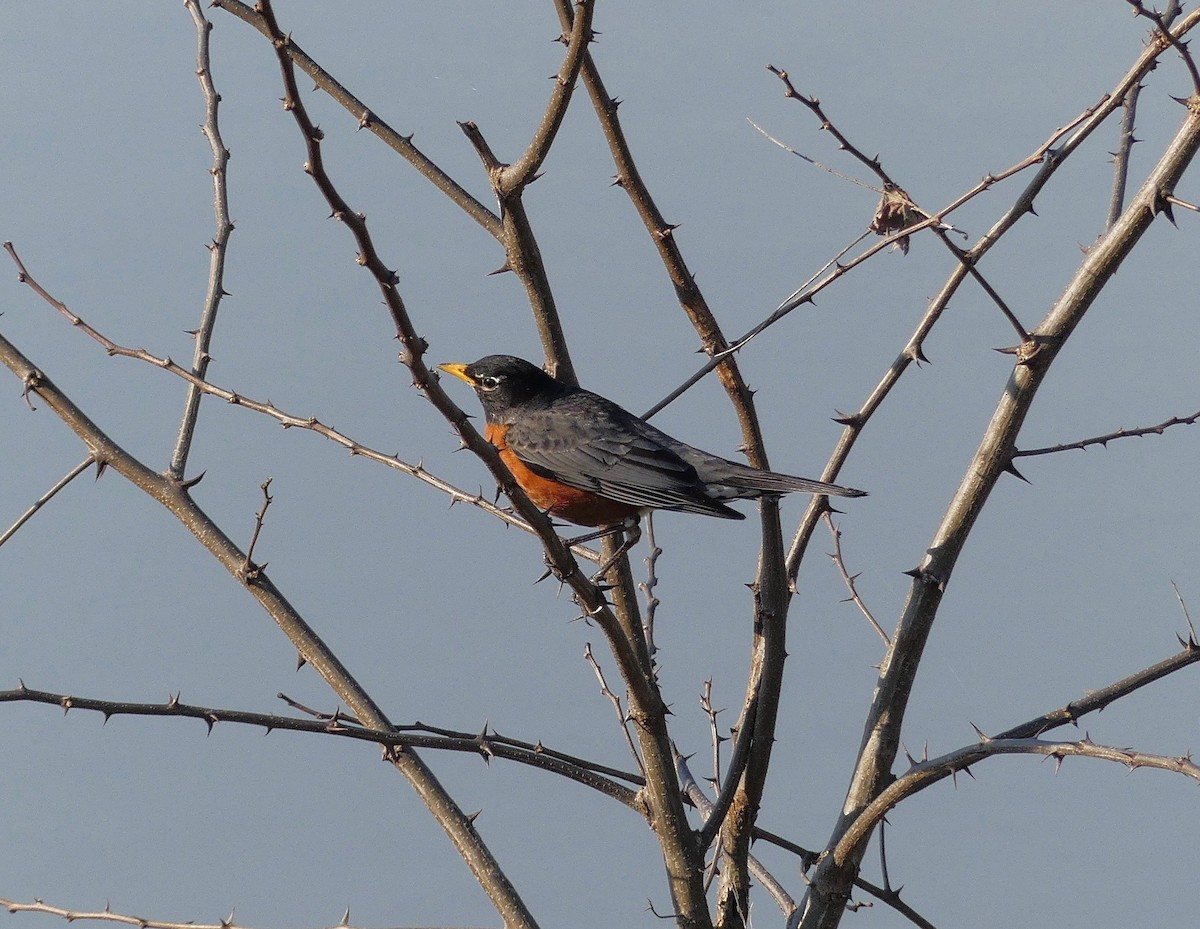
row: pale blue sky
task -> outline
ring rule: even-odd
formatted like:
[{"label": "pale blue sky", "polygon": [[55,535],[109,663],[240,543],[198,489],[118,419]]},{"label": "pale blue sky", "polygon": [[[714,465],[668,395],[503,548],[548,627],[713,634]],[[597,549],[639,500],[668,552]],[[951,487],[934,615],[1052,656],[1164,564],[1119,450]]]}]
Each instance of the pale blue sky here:
[{"label": "pale blue sky", "polygon": [[[807,165],[764,140],[747,118],[798,150],[862,178],[764,67],[777,64],[926,208],[939,208],[985,175],[1013,164],[1111,88],[1139,54],[1147,30],[1121,1],[874,4],[599,4],[594,52],[648,183],[727,334],[748,330],[867,225],[876,197]],[[421,803],[370,746],[182,720],[114,719],[11,703],[0,707],[7,758],[0,772],[0,896],[177,920],[216,921],[230,912],[249,927],[333,924],[348,905],[354,925],[498,925],[496,914]],[[268,475],[276,498],[258,548],[273,578],[395,720],[500,731],[626,768],[624,743],[581,653],[603,639],[546,583],[534,540],[411,479],[251,413],[206,400],[190,470],[207,472],[195,498],[244,545]],[[1,232],[45,286],[113,340],[186,360],[203,298],[213,214],[191,22],[180,4],[8,4],[0,8]],[[1046,711],[1173,653],[1183,623],[1171,580],[1200,615],[1198,430],[1185,428],[1020,464],[1032,484],[1002,481],[958,564],[922,667],[904,733],[910,752],[942,753]],[[493,483],[409,382],[376,289],[308,177],[269,43],[233,17],[210,10],[234,221],[224,303],[213,346],[212,381],[325,423],[473,490]],[[114,474],[79,479],[0,550],[0,683],[136,702],[167,699],[280,713],[277,691],[327,710],[335,701],[265,615],[171,516]],[[1194,919],[1196,785],[1176,776],[1083,760],[1054,765],[1026,757],[988,761],[955,788],[947,780],[890,814],[890,876],[938,927],[1044,923],[1064,927],[1190,924]],[[535,125],[562,53],[553,5],[278,3],[278,17],[301,46],[485,203],[487,180],[455,120],[475,120],[502,159],[515,158]],[[614,172],[582,91],[539,180],[525,196],[583,382],[641,412],[696,369],[696,340]],[[872,494],[845,505],[843,552],[866,600],[890,632],[917,565],[1009,376],[1012,331],[978,288],[965,285],[924,348],[933,364],[910,371],[864,435],[840,479]],[[494,241],[321,93],[308,95],[332,178],[369,225],[436,363],[506,351],[537,359],[538,343],[520,290]],[[1019,444],[1044,446],[1193,413],[1199,408],[1196,215],[1178,210],[1179,230],[1157,222],[1054,365]],[[642,820],[600,796],[512,763],[425,753],[509,871],[542,926],[657,927],[644,903],[669,908],[658,850]],[[953,266],[944,247],[919,237],[908,256],[882,254],[760,338],[742,356],[777,469],[815,476],[840,433],[830,416],[859,406],[881,377]],[[762,825],[812,847],[826,841],[840,807],[882,650],[829,563],[825,531],[815,537],[791,618],[789,677]],[[696,703],[705,678],[732,723],[747,670],[756,525],[668,514],[658,519],[661,674],[681,749],[708,757],[707,724]],[[1,269],[0,329],[115,438],[157,470],[167,466],[184,385],[142,362],[109,358],[25,288]],[[983,269],[1028,327],[1040,320],[1104,225],[1117,127],[1111,121],[1074,156]],[[8,373],[0,377],[0,531],[87,452],[46,408],[31,414]],[[1085,721],[1094,740],[1174,756],[1200,747],[1200,689],[1187,671]],[[1142,94],[1133,186],[1174,132],[1190,82],[1177,61],[1167,57]],[[681,438],[733,457],[740,437],[722,393],[708,380],[655,421]],[[981,197],[953,218],[975,240],[1018,195],[1023,175]],[[758,848],[795,897],[804,892],[794,859]],[[879,905],[846,918],[846,926],[908,925]],[[3,927],[49,927],[49,917],[0,913]],[[756,900],[755,927],[780,924],[767,897]],[[1195,168],[1178,193],[1200,200]],[[786,534],[806,501],[784,504]]]}]

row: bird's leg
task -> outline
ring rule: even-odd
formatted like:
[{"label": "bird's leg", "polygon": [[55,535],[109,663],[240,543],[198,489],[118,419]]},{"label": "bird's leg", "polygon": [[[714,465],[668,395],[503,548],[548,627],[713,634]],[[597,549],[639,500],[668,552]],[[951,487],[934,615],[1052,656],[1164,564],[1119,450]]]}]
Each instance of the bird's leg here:
[{"label": "bird's leg", "polygon": [[622,530],[629,529],[637,524],[637,517],[630,517],[619,523],[600,528],[592,532],[576,537],[563,539],[564,544],[568,549],[579,544],[592,541],[616,534]]},{"label": "bird's leg", "polygon": [[638,516],[632,516],[623,521],[619,526],[611,527],[600,535],[609,535],[621,530],[625,530],[625,538],[610,557],[604,562],[591,579],[594,584],[603,579],[614,564],[636,545],[641,536],[640,521]]}]

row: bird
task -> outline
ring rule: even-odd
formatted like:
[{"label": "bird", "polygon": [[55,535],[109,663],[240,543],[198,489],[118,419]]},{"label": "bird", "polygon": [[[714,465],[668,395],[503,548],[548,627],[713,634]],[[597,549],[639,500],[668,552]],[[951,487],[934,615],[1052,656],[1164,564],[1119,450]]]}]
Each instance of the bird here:
[{"label": "bird", "polygon": [[[472,363],[441,363],[437,368],[471,385],[483,406],[486,423],[484,434],[529,500],[549,515],[584,527],[603,527],[608,530],[635,526],[638,517],[656,509],[733,519],[746,517],[726,501],[776,496],[796,492],[853,497],[866,496],[866,491],[752,467],[707,452],[674,438],[605,397],[557,379],[526,360],[511,355],[488,355]],[[597,538],[606,532],[580,538]]]}]

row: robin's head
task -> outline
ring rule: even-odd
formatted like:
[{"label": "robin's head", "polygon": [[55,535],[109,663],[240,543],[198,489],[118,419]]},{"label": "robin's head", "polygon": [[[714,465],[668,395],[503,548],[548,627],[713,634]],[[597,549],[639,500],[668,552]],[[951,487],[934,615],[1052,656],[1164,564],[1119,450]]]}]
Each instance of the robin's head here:
[{"label": "robin's head", "polygon": [[471,385],[480,399],[489,422],[502,423],[509,422],[515,410],[548,401],[560,395],[565,386],[538,367],[520,358],[506,355],[490,355],[470,364],[455,363],[441,364],[439,368]]}]

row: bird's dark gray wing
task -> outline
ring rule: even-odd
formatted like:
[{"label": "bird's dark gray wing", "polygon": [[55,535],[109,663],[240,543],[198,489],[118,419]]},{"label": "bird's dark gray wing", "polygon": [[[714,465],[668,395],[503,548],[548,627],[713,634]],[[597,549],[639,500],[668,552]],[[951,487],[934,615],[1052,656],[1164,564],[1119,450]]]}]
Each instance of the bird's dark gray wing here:
[{"label": "bird's dark gray wing", "polygon": [[531,469],[579,489],[596,492],[610,499],[641,508],[659,508],[740,519],[745,517],[709,496],[694,467],[655,437],[654,430],[639,429],[628,412],[602,398],[584,391],[559,399],[547,408],[524,411],[518,422],[510,425],[505,438],[509,449]]}]

